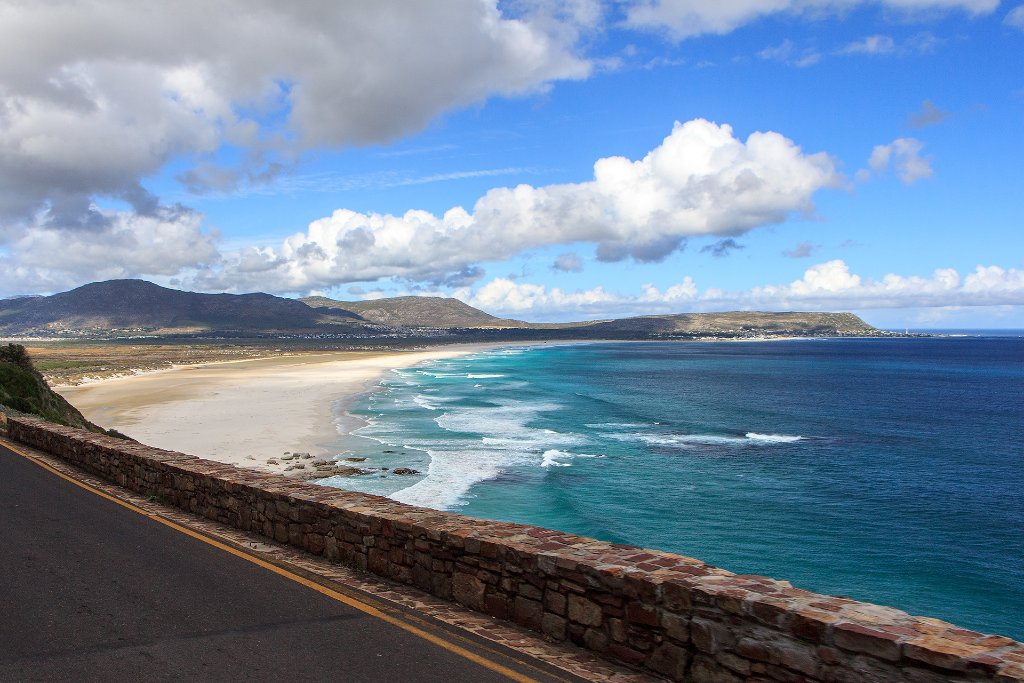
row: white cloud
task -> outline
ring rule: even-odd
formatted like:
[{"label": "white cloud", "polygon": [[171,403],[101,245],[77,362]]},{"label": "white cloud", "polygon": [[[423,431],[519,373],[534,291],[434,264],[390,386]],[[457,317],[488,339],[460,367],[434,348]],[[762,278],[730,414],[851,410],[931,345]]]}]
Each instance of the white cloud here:
[{"label": "white cloud", "polygon": [[494,0],[448,0],[438,3],[413,3],[391,0],[370,3],[245,1],[142,3],[125,0],[99,0],[87,3],[0,2],[0,220],[26,220],[46,205],[88,206],[90,196],[131,198],[140,194],[139,181],[175,158],[203,156],[229,143],[249,151],[248,169],[219,169],[208,162],[185,177],[192,186],[211,183],[221,190],[243,178],[270,174],[304,148],[386,142],[419,129],[445,110],[481,102],[494,95],[515,96],[542,90],[554,80],[587,77],[592,65],[575,53],[580,25],[595,20],[583,1],[572,12],[542,12],[540,6],[514,17],[503,15]]},{"label": "white cloud", "polygon": [[645,284],[637,294],[620,294],[598,287],[593,289],[572,291],[498,278],[474,290],[466,288],[456,293],[459,298],[490,313],[536,319],[566,320],[686,312],[736,310],[857,310],[891,308],[923,308],[1024,306],[1024,270],[979,265],[974,271],[963,276],[952,268],[937,269],[929,277],[889,274],[877,280],[854,274],[843,260],[833,260],[809,267],[801,278],[787,284],[758,286],[745,291],[731,292],[714,288],[700,290],[692,278],[687,276],[679,283],[663,290]]},{"label": "white cloud", "polygon": [[[869,4],[868,0],[734,0],[727,2],[716,0],[636,0],[627,9],[626,24],[632,27],[664,31],[677,40],[705,34],[725,34],[765,16],[783,13],[802,15],[840,14],[856,6]],[[991,13],[999,5],[998,0],[881,0],[880,4],[886,8],[910,13],[928,10],[960,10],[973,15]]]},{"label": "white cloud", "polygon": [[871,35],[845,45],[834,52],[835,55],[844,56],[864,55],[869,56],[921,54],[930,54],[945,41],[926,31],[905,38],[898,42],[890,36],[879,34]]},{"label": "white cloud", "polygon": [[465,291],[455,293],[458,298],[466,297],[468,303],[486,310],[496,310],[510,312],[588,311],[604,306],[611,302],[620,302],[621,298],[609,293],[601,286],[587,291],[567,292],[557,287],[549,289],[541,285],[526,283],[519,283],[507,278],[496,278],[470,295]]},{"label": "white cloud", "polygon": [[733,298],[750,306],[772,304],[778,308],[798,304],[820,309],[838,306],[849,308],[896,308],[903,307],[1015,305],[1024,304],[1024,271],[993,266],[978,266],[974,272],[962,276],[953,268],[936,269],[930,277],[889,274],[876,281],[851,273],[845,261],[834,260],[810,267],[801,279],[787,285],[758,287]]},{"label": "white cloud", "polygon": [[601,286],[588,290],[569,291],[559,288],[549,288],[536,284],[517,282],[508,278],[496,278],[475,291],[464,287],[453,295],[472,305],[487,311],[501,311],[508,315],[528,313],[542,318],[552,316],[564,320],[575,315],[580,319],[588,319],[612,316],[619,313],[650,308],[659,311],[687,306],[697,297],[697,287],[688,275],[683,281],[662,291],[650,284],[643,285],[640,294],[630,296],[611,293]]},{"label": "white cloud", "polygon": [[[5,290],[46,291],[103,277],[165,276],[218,262],[215,236],[201,231],[198,218],[180,207],[166,207],[140,183],[174,159],[194,164],[179,177],[193,191],[224,190],[272,178],[311,147],[361,145],[387,141],[422,128],[443,112],[498,96],[517,96],[545,90],[552,81],[587,77],[592,65],[576,53],[581,31],[599,21],[601,9],[584,0],[553,12],[541,4],[517,6],[517,16],[505,15],[494,0],[449,0],[439,3],[409,3],[393,0],[370,3],[280,3],[267,0],[155,3],[103,0],[86,3],[31,3],[0,0],[0,258]],[[254,273],[273,271],[284,259],[264,248],[232,255],[232,266],[259,289]],[[498,175],[511,169],[485,169],[419,178],[390,178],[396,184],[437,182],[459,177]],[[237,168],[220,166],[213,155],[227,144],[241,149],[243,160]],[[108,198],[130,204],[131,212],[100,211],[95,204]],[[311,246],[297,245],[293,258],[313,264],[318,254]]]},{"label": "white cloud", "polygon": [[810,48],[798,50],[791,39],[786,39],[778,45],[767,47],[756,53],[759,58],[765,60],[776,61],[796,67],[809,67],[821,61],[821,54]]},{"label": "white cloud", "polygon": [[413,209],[402,215],[364,214],[341,208],[275,247],[265,246],[226,256],[224,267],[204,273],[197,282],[204,288],[243,290],[258,287],[276,291],[302,291],[344,283],[393,277],[440,283],[463,279],[480,263],[505,259],[532,248],[580,242],[596,244],[599,260],[658,261],[674,251],[688,237],[702,235],[735,236],[758,227],[782,222],[793,212],[811,212],[814,192],[839,183],[833,160],[825,153],[805,154],[790,140],[775,132],[754,132],[745,141],[735,138],[730,127],[699,119],[675,125],[670,135],[640,161],[608,156],[594,163],[594,179],[583,183],[491,189],[470,210],[455,206],[441,216]]},{"label": "white cloud", "polygon": [[758,57],[765,60],[780,61],[787,61],[792,55],[795,48],[795,45],[791,39],[785,39],[778,45],[766,47],[757,53]]},{"label": "white cloud", "polygon": [[126,212],[101,212],[94,208],[104,221],[89,229],[69,230],[37,225],[24,231],[0,252],[0,295],[7,294],[61,291],[89,281],[145,275],[169,278],[186,269],[214,262],[220,258],[216,244],[217,235],[202,230],[200,215],[186,210],[160,210],[156,215],[142,216]]},{"label": "white cloud", "polygon": [[[891,167],[904,184],[909,185],[919,180],[931,177],[933,173],[930,157],[922,157],[921,153],[925,144],[914,138],[899,138],[888,144],[875,146],[868,160],[868,165],[875,174],[881,174]],[[862,173],[857,178],[862,180],[868,177]]]},{"label": "white cloud", "polygon": [[859,54],[876,55],[893,53],[895,47],[895,43],[892,37],[884,35],[873,35],[865,37],[861,40],[850,43],[838,51],[838,54],[848,55]]},{"label": "white cloud", "polygon": [[1024,30],[1024,5],[1019,5],[1008,13],[1004,19],[1004,23],[1009,26],[1023,30]]}]

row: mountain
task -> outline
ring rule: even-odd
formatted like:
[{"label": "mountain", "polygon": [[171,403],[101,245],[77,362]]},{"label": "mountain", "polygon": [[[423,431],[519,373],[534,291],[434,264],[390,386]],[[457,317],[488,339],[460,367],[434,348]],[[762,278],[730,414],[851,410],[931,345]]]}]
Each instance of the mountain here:
[{"label": "mountain", "polygon": [[323,315],[298,301],[260,293],[236,295],[230,294],[203,294],[169,289],[141,280],[113,280],[85,285],[70,291],[44,297],[8,299],[0,302],[0,334],[56,334],[72,332],[131,331],[162,333],[228,330],[269,332],[315,329],[327,324],[352,323],[351,317]]},{"label": "mountain", "polygon": [[423,328],[525,328],[530,324],[515,320],[498,318],[453,298],[405,296],[365,301],[337,301],[324,297],[307,297],[300,300],[314,309],[353,313],[367,321],[392,327]]},{"label": "mountain", "polygon": [[755,336],[873,336],[880,332],[851,313],[775,312],[742,312],[677,314],[631,317],[622,319],[557,323],[532,323],[511,319],[498,318],[453,298],[408,296],[365,301],[337,301],[323,297],[308,297],[300,300],[318,310],[344,311],[359,315],[364,320],[391,327],[412,328],[495,330],[520,330],[540,336],[548,335],[570,338],[748,337]]},{"label": "mountain", "polygon": [[349,303],[316,296],[298,300],[264,294],[204,294],[169,289],[142,280],[115,280],[89,284],[67,292],[43,297],[24,297],[0,300],[0,335],[78,337],[146,335],[183,335],[228,334],[236,337],[294,335],[322,338],[359,338],[368,340],[441,339],[448,341],[493,341],[585,339],[741,338],[772,336],[886,336],[851,313],[743,312],[715,313],[689,313],[564,323],[533,323],[496,317],[450,297],[401,297]]}]

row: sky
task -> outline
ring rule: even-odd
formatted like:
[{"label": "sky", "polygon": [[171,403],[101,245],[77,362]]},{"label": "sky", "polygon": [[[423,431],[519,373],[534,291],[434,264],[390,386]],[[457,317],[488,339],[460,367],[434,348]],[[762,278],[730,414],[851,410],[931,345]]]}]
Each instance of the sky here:
[{"label": "sky", "polygon": [[0,296],[55,293],[97,280],[139,278],[192,291],[327,295],[340,301],[410,294],[452,296],[497,315],[541,322],[719,310],[851,310],[872,324],[890,328],[1024,328],[1024,4],[994,0],[528,0],[505,2],[474,0],[276,3],[268,0],[0,2]]}]

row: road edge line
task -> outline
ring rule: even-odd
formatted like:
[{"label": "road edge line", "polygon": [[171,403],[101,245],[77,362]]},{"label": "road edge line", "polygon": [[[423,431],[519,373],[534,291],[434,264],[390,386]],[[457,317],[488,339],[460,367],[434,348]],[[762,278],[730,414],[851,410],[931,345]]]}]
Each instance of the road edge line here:
[{"label": "road edge line", "polygon": [[[378,619],[402,629],[435,645],[519,683],[540,683],[537,679],[528,676],[450,642],[421,628],[389,614],[379,608],[301,576],[290,570],[231,546],[159,515],[147,511],[131,503],[111,495],[60,471],[38,457],[24,452],[5,439],[2,446],[47,471],[81,488],[143,516],[277,574]],[[547,676],[558,677],[545,671]]]}]

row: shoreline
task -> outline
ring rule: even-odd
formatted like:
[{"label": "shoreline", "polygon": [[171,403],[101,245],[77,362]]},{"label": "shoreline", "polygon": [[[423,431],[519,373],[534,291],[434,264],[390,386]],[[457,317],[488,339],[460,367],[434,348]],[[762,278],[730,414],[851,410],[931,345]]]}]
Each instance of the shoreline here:
[{"label": "shoreline", "polygon": [[[465,343],[401,349],[389,349],[286,352],[273,356],[222,359],[180,364],[162,368],[149,368],[52,387],[96,425],[116,430],[146,445],[193,455],[231,465],[308,479],[360,474],[362,460],[346,461],[345,456],[360,456],[344,446],[371,438],[354,433],[368,423],[348,410],[372,389],[388,371],[431,361],[462,356],[485,350],[514,347],[547,347],[602,343],[614,340],[553,340],[547,341]],[[707,341],[792,341],[804,338],[778,337],[761,339],[701,340]],[[321,469],[334,464],[336,471]],[[681,340],[657,340],[665,344]]]},{"label": "shoreline", "polygon": [[[339,443],[361,437],[352,433],[364,421],[348,412],[351,406],[374,388],[387,371],[498,348],[594,343],[588,342],[490,342],[442,345],[412,349],[351,350],[285,354],[260,358],[216,360],[141,371],[53,388],[95,424],[118,431],[146,445],[187,454],[235,466],[308,479],[358,473],[357,463],[344,461]],[[339,471],[315,472],[316,466],[329,462],[338,466]]]},{"label": "shoreline", "polygon": [[[325,472],[314,478],[314,464],[335,463],[343,467],[357,464],[343,461],[341,443],[368,438],[353,433],[366,423],[348,410],[391,370],[491,349],[530,346],[554,347],[568,345],[604,343],[616,340],[552,340],[543,341],[467,343],[398,349],[285,352],[278,355],[203,361],[136,370],[52,387],[94,423],[108,429],[114,429],[146,445],[184,453],[240,467],[275,472],[306,479],[357,473]],[[789,341],[803,338],[777,337],[752,339],[704,340],[700,342]],[[682,340],[657,340],[666,343]]]},{"label": "shoreline", "polygon": [[94,423],[119,431],[145,444],[251,469],[304,476],[312,471],[295,465],[334,459],[337,453],[328,448],[342,436],[338,418],[346,419],[348,407],[377,383],[388,371],[429,361],[461,356],[484,350],[522,344],[486,343],[444,346],[408,351],[340,351],[192,364],[54,388]]},{"label": "shoreline", "polygon": [[[633,472],[637,472],[638,481],[642,481],[645,479],[657,479],[662,478],[661,469],[658,467],[660,463],[667,460],[660,455],[652,452],[653,466],[646,466],[639,468],[634,465],[643,463],[628,463],[625,458],[615,458],[615,454],[612,454],[612,458],[601,462],[588,460],[579,462],[580,465],[594,465],[607,467],[616,464],[617,460],[622,462],[624,472],[628,470],[628,475],[633,476]],[[771,457],[771,452],[765,451],[766,457],[760,457],[760,451],[750,450],[739,452],[740,457],[731,457],[727,456],[713,459],[708,459],[700,458],[697,462],[702,468],[705,462],[711,462],[715,464],[721,463],[723,470],[729,470],[731,474],[735,462],[741,465],[749,462],[752,470],[758,469],[762,466],[755,464],[759,461],[782,461],[783,458],[775,457]],[[808,435],[822,437],[821,441],[813,441],[805,442],[804,446],[812,446],[821,445],[826,447],[826,453],[834,447],[827,445],[830,443],[829,439],[833,439],[838,445],[844,432],[830,430],[826,431],[786,431],[785,434]],[[795,514],[794,519],[799,523],[796,527],[799,531],[799,535],[783,536],[782,539],[791,538],[805,538],[805,533],[803,524],[808,518],[804,511],[808,509],[806,504],[809,499],[806,496],[802,497],[798,496],[793,498],[793,504],[791,507]],[[568,484],[571,486],[564,486],[566,490],[577,487],[571,485],[575,482],[585,481],[586,477],[579,477],[575,475],[587,474],[581,469],[575,470],[564,470],[550,469],[548,472],[563,480],[562,484]],[[488,517],[488,510],[500,509],[493,503],[505,503],[513,498],[504,496],[492,497],[489,502],[486,493],[478,498],[483,503],[491,503],[490,509],[485,506],[474,508],[465,508],[471,514],[476,514],[482,517]],[[793,459],[794,468],[790,469],[778,470],[773,469],[778,465],[768,465],[773,471],[786,473],[791,472],[798,472],[806,469],[804,463],[813,461],[826,463],[834,459],[826,457],[810,457],[805,457],[801,456]],[[447,369],[432,369],[439,366],[446,366],[450,363],[461,369],[475,362],[467,360],[467,358],[474,358],[475,356],[464,357],[450,361],[441,361],[436,365],[432,364],[423,368],[427,372],[447,372]],[[848,586],[844,585],[840,588],[833,588],[828,590],[836,591],[840,591],[844,594],[849,594],[860,595],[860,590],[868,590],[871,585],[870,576],[863,585],[855,580],[849,581]],[[891,477],[887,472],[889,463],[888,458],[882,457],[878,471],[881,473],[879,478],[874,481],[884,482],[877,486],[873,486],[871,490],[884,490],[884,483],[891,481]],[[516,521],[527,523],[540,523],[544,526],[550,526],[554,528],[565,528],[571,530],[570,524],[574,524],[577,522],[565,523],[558,521],[542,523],[537,520],[523,519],[516,519]],[[360,399],[357,394],[350,394],[346,397],[349,402],[356,401],[355,405],[349,404],[349,410],[354,410],[359,409],[361,415],[363,415],[363,408],[365,408],[365,399]],[[755,567],[741,566],[742,571],[757,571],[757,573],[767,573],[782,576],[791,576],[792,569],[767,571],[768,570],[760,571]],[[630,489],[619,485],[607,487],[604,493],[611,493],[613,501],[620,496],[623,490],[629,491]],[[867,421],[863,422],[867,434],[874,434],[878,424],[884,424],[884,420],[885,414],[882,421],[877,420]],[[689,490],[681,486],[673,489],[674,495],[695,497],[699,494],[684,493],[688,490],[699,491],[699,489],[691,486]],[[759,539],[756,533],[758,529],[757,522],[758,518],[757,515],[762,513],[755,511],[753,518],[754,523],[746,525],[748,529],[753,529],[755,533],[754,541],[759,543]],[[400,385],[403,381],[402,377],[398,377],[393,373],[388,373],[389,379],[385,380],[388,384],[396,384]],[[400,370],[399,374],[407,378],[418,380],[418,376],[414,375],[414,370],[410,368],[405,370]],[[958,616],[955,620],[959,621],[962,619],[973,619],[977,617],[976,613],[970,611],[970,607],[968,604],[968,609],[962,613],[969,616]],[[915,341],[907,340],[891,346],[901,348],[910,347],[915,347],[918,345]],[[828,401],[816,401],[812,403],[806,404],[815,410],[818,410],[820,405],[823,409],[829,405]],[[778,491],[785,490],[785,487],[789,486],[789,479],[780,477],[780,481],[784,483],[784,488],[780,489],[773,489],[769,486],[766,491],[769,496],[774,491]],[[826,481],[833,481],[843,479],[848,479],[854,482],[858,481],[857,479],[843,476],[836,476],[834,470]],[[872,516],[865,518],[869,520],[867,524],[857,524],[851,527],[859,530],[871,527],[871,520],[876,518]],[[658,542],[644,542],[643,545],[657,547],[668,547],[667,542],[662,541]],[[546,499],[538,497],[518,498],[532,505],[535,502],[539,502]],[[679,422],[679,433],[688,433],[695,430],[687,429],[688,424],[684,422]],[[719,345],[719,351],[715,352],[719,354],[732,355],[732,351],[724,345]],[[902,557],[900,554],[885,552],[886,546],[882,546],[878,554],[887,556]],[[642,502],[658,500],[663,499],[654,496],[638,497],[636,498]],[[879,600],[888,603],[896,603],[897,599],[893,597],[885,598],[872,597],[871,599]],[[765,493],[764,481],[759,481],[749,486],[754,487]],[[849,439],[849,443],[871,443],[870,440],[862,439],[859,437]],[[741,399],[741,403],[745,404],[749,402],[749,398],[745,398],[747,391],[742,391],[738,394]],[[873,344],[865,343],[851,345],[855,351],[859,348],[864,347],[875,346]],[[629,520],[629,515],[621,514],[617,514],[611,519],[620,520]],[[908,546],[914,540],[910,537],[899,534],[900,543],[905,539]],[[834,534],[827,534],[822,537],[826,542],[831,543],[834,541]],[[765,405],[769,408],[774,408],[774,399],[770,398],[774,393],[773,391],[769,397],[768,401]],[[931,461],[927,460],[931,456],[925,456],[925,460],[920,461],[928,466],[928,471],[935,471],[931,469]],[[766,353],[770,355],[775,355],[770,349],[765,352],[761,352],[753,349],[753,345],[749,345],[753,352],[758,355],[762,353]],[[622,430],[618,429],[614,431],[623,431],[628,428],[631,431],[636,431],[632,425],[628,427],[625,425],[616,425],[616,427],[622,427]],[[824,528],[828,528],[834,517],[826,517],[822,521],[826,523]],[[372,406],[364,413],[372,417],[377,415]],[[405,387],[399,387],[398,391],[405,395],[405,399],[412,396],[405,391]],[[922,608],[915,608],[920,613],[932,613],[931,608],[926,609]],[[788,381],[786,373],[779,373],[778,378],[782,381]],[[883,367],[880,370],[880,377],[884,377],[890,372]],[[722,560],[722,566],[732,567],[734,561],[730,560],[729,562]],[[821,487],[808,489],[812,494],[811,501],[815,500],[813,492],[821,490]],[[899,477],[903,481],[915,481],[913,476]],[[476,426],[484,427],[483,421],[468,423],[475,427]],[[731,517],[735,512],[731,510],[731,506],[726,506],[722,509],[725,509]],[[874,506],[865,506],[865,511],[874,514]],[[830,566],[825,574],[825,581],[832,580],[828,578],[832,570]],[[426,469],[415,463],[397,463],[400,464],[409,464],[420,469]],[[581,453],[584,450],[588,453],[596,453],[604,451],[580,449]],[[901,597],[900,599],[907,599],[913,601],[914,597],[914,592],[909,592],[910,598]],[[677,505],[666,505],[664,509],[678,509]],[[509,479],[508,484],[515,485],[519,482],[514,479]],[[743,471],[740,469],[741,477],[734,480],[740,484],[744,483],[741,480]],[[893,429],[899,429],[902,423],[893,423]],[[987,545],[999,547],[997,542],[986,542]],[[818,345],[818,349],[826,349],[828,344]],[[744,423],[737,423],[737,426],[746,428],[748,426]],[[637,542],[627,538],[620,541],[622,542]],[[490,356],[492,351],[485,351],[482,355]],[[386,397],[382,397],[382,406],[387,403]],[[365,455],[363,453],[356,451],[351,455]],[[552,516],[551,519],[561,520],[564,518]],[[447,509],[459,511],[460,509],[456,507],[452,507]],[[927,354],[929,349],[923,348],[922,353]],[[570,347],[564,351],[575,353]],[[831,355],[826,351],[824,355],[828,359]],[[956,379],[958,386],[962,384],[962,380]],[[713,479],[707,479],[713,484],[718,483]],[[928,449],[917,449],[921,452],[928,452]],[[696,508],[705,507],[714,507],[710,506],[697,505]],[[576,479],[570,479],[565,475],[572,475]],[[391,441],[391,443],[400,444],[402,441]],[[814,577],[814,581],[823,580],[819,577]],[[361,388],[365,391],[368,387],[364,384]],[[949,478],[948,481],[956,482],[957,479]],[[817,385],[828,383],[814,382],[813,384]],[[413,479],[401,479],[413,483]],[[589,498],[581,498],[585,502],[589,502]],[[709,381],[707,386],[712,386],[715,384]],[[802,579],[800,580],[809,582],[813,579]],[[672,354],[671,349],[666,349],[667,353]],[[918,528],[908,524],[907,528]],[[882,590],[888,590],[888,586],[883,586]],[[779,344],[777,348],[781,349],[784,344]],[[561,430],[561,428],[548,425],[555,429]],[[560,385],[556,384],[552,385],[557,389]],[[871,405],[871,402],[865,402],[864,405]],[[568,367],[577,367],[576,363]],[[861,432],[849,432],[855,435]],[[851,500],[858,500],[854,495]],[[941,340],[935,343],[942,345]],[[699,350],[695,350],[696,353],[703,353]],[[710,486],[705,486],[704,489],[710,489]],[[644,490],[639,488],[633,489],[639,491]],[[900,508],[898,506],[895,511],[899,512]],[[722,481],[722,477],[718,477],[718,481]],[[988,603],[980,602],[980,606]],[[514,509],[510,506],[504,509]],[[704,556],[703,550],[699,556]],[[827,467],[823,472],[828,473]],[[396,483],[400,479],[395,477]],[[394,381],[390,378],[395,375]],[[994,492],[1002,489],[993,489]],[[954,601],[952,604],[961,604]],[[505,486],[504,481],[500,486]],[[893,564],[898,567],[898,562]],[[786,367],[784,364],[778,367]],[[933,411],[933,414],[941,414]],[[676,431],[674,428],[668,431]],[[627,478],[621,481],[629,481]],[[351,482],[355,485],[355,479]],[[640,519],[637,519],[638,527]],[[854,544],[854,552],[857,548]],[[584,369],[589,366],[583,365]],[[771,418],[770,422],[776,421]],[[556,485],[558,482],[551,481]],[[497,489],[495,484],[494,490],[497,491]],[[1005,443],[1004,439],[999,440]],[[877,457],[877,454],[870,456]],[[414,391],[416,387],[411,387]],[[343,409],[337,411],[341,413]],[[390,446],[385,446],[385,448],[390,448]],[[856,486],[851,490],[856,490]],[[740,519],[746,519],[741,516]],[[681,525],[677,528],[683,528]],[[947,615],[946,618],[952,618]],[[971,548],[968,544],[966,547]],[[801,570],[806,569],[804,566]],[[803,352],[799,352],[801,356]],[[445,384],[442,380],[441,384]],[[603,510],[608,508],[600,508]],[[583,512],[587,512],[584,508]],[[384,412],[383,407],[381,412]],[[665,499],[672,500],[666,497]],[[544,354],[538,350],[539,353]],[[829,393],[825,391],[822,393]],[[635,425],[638,427],[642,425]]]}]

